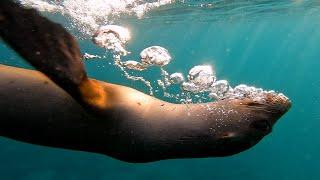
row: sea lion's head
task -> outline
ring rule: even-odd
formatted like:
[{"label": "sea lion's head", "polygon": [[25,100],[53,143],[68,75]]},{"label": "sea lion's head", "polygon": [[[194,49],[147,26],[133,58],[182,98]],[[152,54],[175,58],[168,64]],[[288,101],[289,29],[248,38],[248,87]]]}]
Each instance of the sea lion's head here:
[{"label": "sea lion's head", "polygon": [[215,138],[212,144],[213,145],[212,152],[208,152],[209,156],[213,155],[224,156],[235,154],[243,151],[257,144],[260,140],[271,132],[273,127],[279,118],[287,112],[291,106],[290,100],[282,94],[269,93],[261,98],[249,98],[226,100],[221,101],[216,103],[225,111],[221,114],[228,114],[224,117],[223,122],[219,127],[215,129]]}]

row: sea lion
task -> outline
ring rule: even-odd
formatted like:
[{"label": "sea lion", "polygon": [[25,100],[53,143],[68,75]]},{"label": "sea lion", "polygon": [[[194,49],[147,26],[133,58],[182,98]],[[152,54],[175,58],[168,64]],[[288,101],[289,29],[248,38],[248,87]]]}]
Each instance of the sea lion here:
[{"label": "sea lion", "polygon": [[266,94],[263,101],[249,98],[220,100],[215,102],[199,104],[174,104],[165,102],[130,88],[88,78],[81,60],[81,55],[77,43],[73,37],[59,25],[41,16],[34,9],[25,9],[10,1],[2,0],[0,4],[0,37],[25,59],[42,72],[0,65],[0,135],[6,137],[35,144],[104,154],[126,162],[148,162],[166,159],[228,156],[244,151],[257,143],[266,135],[270,133],[273,125],[292,106],[288,98],[278,94]]}]

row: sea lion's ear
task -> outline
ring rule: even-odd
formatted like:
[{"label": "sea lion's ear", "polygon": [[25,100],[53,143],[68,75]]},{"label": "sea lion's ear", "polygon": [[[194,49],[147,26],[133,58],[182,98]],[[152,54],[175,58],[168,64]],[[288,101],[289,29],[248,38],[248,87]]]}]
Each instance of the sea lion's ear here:
[{"label": "sea lion's ear", "polygon": [[99,84],[88,79],[81,57],[82,57],[77,43],[73,36],[68,33],[62,26],[47,19],[39,15],[37,11],[33,9],[26,9],[11,1],[7,0],[0,0],[0,36],[19,54],[36,68],[45,74],[67,92],[83,105],[91,107],[94,109],[99,108],[104,108],[106,99],[106,96],[102,88]]}]

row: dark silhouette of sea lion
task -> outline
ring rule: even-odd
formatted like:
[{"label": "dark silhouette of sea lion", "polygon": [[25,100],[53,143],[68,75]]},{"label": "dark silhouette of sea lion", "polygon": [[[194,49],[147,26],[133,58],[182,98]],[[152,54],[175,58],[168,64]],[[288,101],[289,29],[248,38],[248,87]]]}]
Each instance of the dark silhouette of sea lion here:
[{"label": "dark silhouette of sea lion", "polygon": [[77,43],[73,37],[59,25],[41,16],[34,9],[24,9],[14,2],[7,0],[0,0],[0,36],[19,54],[41,72],[30,70],[0,65],[0,135],[6,137],[34,144],[99,153],[108,155],[127,162],[146,162],[176,158],[190,158],[228,156],[244,151],[257,143],[266,135],[270,133],[273,125],[289,108],[291,104],[286,97],[271,93],[265,95],[265,100],[261,101],[248,98],[219,100],[211,103],[185,105],[168,103],[127,87],[108,83],[88,78],[81,60],[81,55]]}]

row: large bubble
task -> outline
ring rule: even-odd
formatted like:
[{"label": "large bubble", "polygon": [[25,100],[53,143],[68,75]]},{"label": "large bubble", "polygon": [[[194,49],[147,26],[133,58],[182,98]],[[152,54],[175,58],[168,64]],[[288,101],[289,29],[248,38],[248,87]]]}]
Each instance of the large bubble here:
[{"label": "large bubble", "polygon": [[170,75],[169,78],[171,83],[176,84],[180,84],[184,82],[185,81],[184,77],[182,73],[174,73]]},{"label": "large bubble", "polygon": [[101,26],[95,33],[92,38],[92,39],[95,44],[108,50],[112,50],[113,52],[118,53],[123,55],[127,55],[129,52],[125,50],[124,46],[131,38],[130,33],[128,29],[120,26],[114,25],[104,25],[106,26]]},{"label": "large bubble", "polygon": [[209,88],[210,86],[215,80],[214,72],[211,66],[209,65],[198,65],[196,66],[195,66],[191,69],[190,69],[188,77],[189,81],[195,84],[204,88],[205,89]]},{"label": "large bubble", "polygon": [[208,91],[210,86],[214,83],[216,79],[215,74],[212,67],[209,65],[197,65],[190,69],[188,76],[188,82],[184,82],[182,85],[182,89],[186,90],[184,91],[189,91],[194,93],[198,93]]},{"label": "large bubble", "polygon": [[164,48],[159,46],[152,46],[143,50],[140,54],[141,59],[142,63],[148,66],[154,65],[159,66],[164,66],[170,63],[171,59],[172,59],[167,49]]}]

